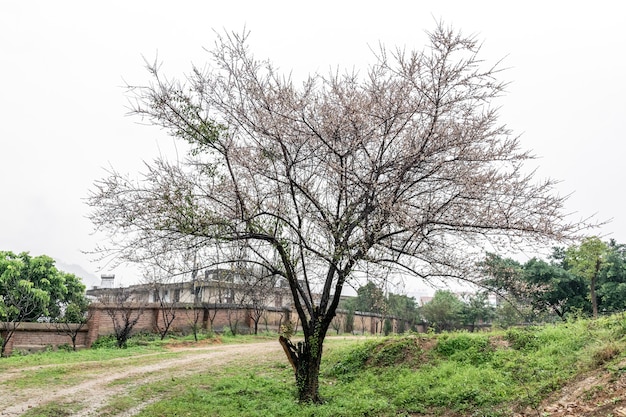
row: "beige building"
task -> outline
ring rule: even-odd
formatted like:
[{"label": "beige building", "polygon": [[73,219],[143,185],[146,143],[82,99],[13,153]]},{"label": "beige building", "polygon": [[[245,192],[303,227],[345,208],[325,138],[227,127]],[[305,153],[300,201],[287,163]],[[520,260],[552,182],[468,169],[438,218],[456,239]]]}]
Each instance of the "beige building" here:
[{"label": "beige building", "polygon": [[285,279],[271,278],[258,280],[242,277],[228,270],[211,269],[203,272],[199,278],[178,281],[170,280],[163,282],[157,281],[123,287],[115,287],[111,275],[103,276],[102,285],[88,290],[87,295],[96,299],[106,298],[123,291],[129,294],[129,300],[139,303],[160,303],[158,302],[189,304],[214,304],[259,305],[277,308],[290,307],[290,290]]}]

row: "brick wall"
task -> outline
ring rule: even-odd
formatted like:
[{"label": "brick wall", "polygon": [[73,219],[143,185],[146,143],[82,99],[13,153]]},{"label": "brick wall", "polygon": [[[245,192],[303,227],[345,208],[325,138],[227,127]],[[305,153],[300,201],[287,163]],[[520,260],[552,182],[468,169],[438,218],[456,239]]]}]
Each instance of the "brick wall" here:
[{"label": "brick wall", "polygon": [[[70,337],[50,323],[21,323],[8,343],[5,354],[15,350],[34,351],[71,343]],[[251,333],[255,325],[251,317],[251,311],[245,308],[232,306],[216,309],[200,309],[198,325],[203,329],[210,329],[220,332],[227,328],[236,328],[238,333]],[[89,322],[77,333],[77,347],[90,347],[98,337],[114,333],[113,320],[106,305],[94,304],[90,307]],[[164,326],[163,314],[157,304],[131,306],[130,312],[134,318],[138,314],[139,319],[133,330],[133,334],[141,332],[156,332]],[[296,323],[296,330],[302,329],[295,313],[275,307],[264,312],[258,323],[258,331],[278,331],[280,325],[290,319]],[[384,318],[378,315],[356,312],[354,319],[353,334],[382,334]],[[173,309],[175,316],[169,331],[190,333],[194,320],[194,311],[188,306],[181,305]],[[338,311],[336,320],[340,328],[340,333],[344,331],[346,311]],[[397,321],[391,318],[393,331],[397,330]],[[422,332],[426,330],[422,325],[418,330]],[[115,316],[119,317],[120,311],[116,311]],[[335,331],[331,325],[329,332]],[[3,332],[0,337],[4,337]]]},{"label": "brick wall", "polygon": [[[195,314],[198,314],[198,326],[203,329],[208,329],[212,327],[214,331],[222,331],[227,327],[236,327],[239,333],[249,333],[254,327],[251,311],[246,308],[237,306],[193,310],[190,306],[181,305],[165,312],[170,316],[175,315],[170,326],[170,331],[177,332],[190,332],[195,320]],[[146,332],[157,332],[165,327],[165,320],[164,313],[157,304],[129,307],[128,312],[133,318],[139,316],[138,322],[133,329],[133,333]],[[113,318],[120,320],[121,311],[115,312],[103,305],[95,304],[91,306],[92,312],[89,324],[90,334],[89,338],[91,343],[99,336],[114,333]],[[259,331],[269,330],[277,331],[280,324],[284,323],[287,314],[281,309],[267,309],[259,320]]]},{"label": "brick wall", "polygon": [[[72,345],[72,341],[70,335],[61,327],[57,327],[53,324],[49,323],[20,323],[5,347],[5,355],[9,355],[15,351],[33,352],[40,351],[50,348],[56,348],[60,345]],[[69,324],[70,328],[77,331],[76,344],[77,348],[83,348],[91,345],[88,340],[88,329],[86,325],[80,329],[74,324]],[[6,337],[5,332],[2,332],[1,337]]]}]

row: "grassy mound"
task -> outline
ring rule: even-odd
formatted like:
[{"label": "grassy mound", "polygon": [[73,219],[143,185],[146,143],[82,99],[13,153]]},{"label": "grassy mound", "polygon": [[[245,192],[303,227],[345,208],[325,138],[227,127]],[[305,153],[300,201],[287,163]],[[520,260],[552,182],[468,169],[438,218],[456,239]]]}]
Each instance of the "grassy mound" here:
[{"label": "grassy mound", "polygon": [[333,379],[348,392],[367,391],[371,398],[386,399],[395,413],[425,415],[469,415],[500,416],[511,415],[515,409],[535,407],[549,394],[580,374],[604,365],[621,356],[625,346],[626,321],[621,315],[594,321],[583,320],[564,324],[511,329],[507,331],[486,333],[453,333],[434,336],[415,336],[391,338],[360,343],[356,346],[329,352],[329,363],[324,374],[326,378]]}]

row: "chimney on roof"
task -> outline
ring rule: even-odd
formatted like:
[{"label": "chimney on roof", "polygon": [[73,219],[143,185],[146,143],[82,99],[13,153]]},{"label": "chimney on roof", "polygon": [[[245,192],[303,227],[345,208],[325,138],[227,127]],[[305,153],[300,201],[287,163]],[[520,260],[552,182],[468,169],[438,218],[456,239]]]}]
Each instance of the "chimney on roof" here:
[{"label": "chimney on roof", "polygon": [[101,288],[114,288],[114,284],[115,274],[101,274]]}]

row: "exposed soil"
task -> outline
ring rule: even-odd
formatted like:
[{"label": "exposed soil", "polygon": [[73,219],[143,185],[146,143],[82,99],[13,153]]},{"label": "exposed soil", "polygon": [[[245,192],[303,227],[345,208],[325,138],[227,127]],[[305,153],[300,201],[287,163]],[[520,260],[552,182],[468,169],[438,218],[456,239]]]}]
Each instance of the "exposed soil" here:
[{"label": "exposed soil", "polygon": [[515,417],[523,417],[531,416],[550,417],[626,417],[626,359],[620,363],[610,367],[610,370],[600,369],[587,374],[570,383],[551,396],[535,409],[527,409]]},{"label": "exposed soil", "polygon": [[[72,368],[84,366],[80,373],[81,377],[73,381],[62,378],[64,365],[36,366],[0,374],[0,417],[18,417],[32,408],[51,403],[62,405],[66,403],[68,409],[78,409],[63,415],[78,417],[96,416],[100,415],[99,410],[104,406],[116,395],[121,394],[133,387],[167,378],[175,378],[205,371],[213,367],[235,362],[243,364],[275,359],[283,350],[276,341],[235,345],[217,345],[200,347],[174,346],[172,350],[177,353],[177,357],[164,357],[158,354],[152,354],[135,356],[130,359],[118,359],[95,363],[72,364]],[[56,367],[60,371],[59,383],[47,389],[20,387],[12,381],[29,372],[49,371],[54,372]],[[152,399],[120,414],[119,417],[130,417],[138,413],[141,409],[157,399]],[[141,365],[124,364],[125,360],[136,362],[140,359]]]}]

